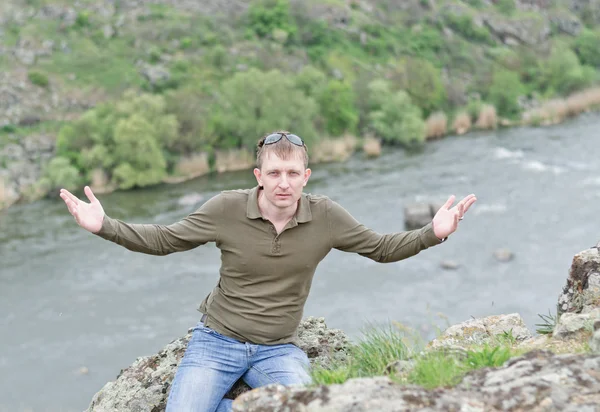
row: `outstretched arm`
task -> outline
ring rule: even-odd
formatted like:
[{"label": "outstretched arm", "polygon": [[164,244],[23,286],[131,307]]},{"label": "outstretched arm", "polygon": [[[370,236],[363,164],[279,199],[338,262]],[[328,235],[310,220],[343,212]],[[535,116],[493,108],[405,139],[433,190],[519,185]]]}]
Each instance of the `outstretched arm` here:
[{"label": "outstretched arm", "polygon": [[111,218],[105,214],[101,205],[88,186],[83,190],[91,203],[84,202],[63,188],[60,195],[78,224],[85,229],[105,239],[112,241],[133,251],[155,255],[165,255],[175,252],[188,250],[211,241],[218,241],[218,225],[223,215],[221,196],[215,196],[204,204],[200,209],[173,225],[135,224],[130,224]]},{"label": "outstretched arm", "polygon": [[329,230],[332,247],[344,251],[357,253],[378,262],[395,262],[415,255],[423,250],[440,243],[456,229],[458,221],[475,201],[474,195],[470,195],[453,208],[449,209],[454,201],[453,195],[438,212],[432,222],[420,229],[383,235],[375,232],[361,224],[343,208],[335,202],[331,201],[328,211],[329,217]]}]

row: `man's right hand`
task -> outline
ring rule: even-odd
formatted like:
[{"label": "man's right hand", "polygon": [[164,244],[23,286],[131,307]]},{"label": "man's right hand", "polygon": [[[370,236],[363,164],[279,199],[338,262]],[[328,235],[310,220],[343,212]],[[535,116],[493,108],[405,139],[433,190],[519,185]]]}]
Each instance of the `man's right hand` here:
[{"label": "man's right hand", "polygon": [[84,191],[91,203],[87,203],[79,199],[74,195],[65,189],[60,189],[60,196],[64,201],[69,211],[73,216],[76,222],[83,228],[93,233],[97,233],[101,229],[105,214],[103,208],[98,200],[93,193],[89,186],[85,186]]}]

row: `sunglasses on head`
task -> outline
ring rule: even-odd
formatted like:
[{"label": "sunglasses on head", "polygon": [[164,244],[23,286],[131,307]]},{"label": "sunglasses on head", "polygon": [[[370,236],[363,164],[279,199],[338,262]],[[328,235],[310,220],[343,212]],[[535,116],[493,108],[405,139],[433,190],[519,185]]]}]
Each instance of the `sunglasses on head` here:
[{"label": "sunglasses on head", "polygon": [[268,145],[276,143],[284,137],[290,142],[295,145],[300,146],[304,146],[303,140],[298,136],[293,134],[279,133],[275,133],[268,136],[264,139],[263,145]]}]

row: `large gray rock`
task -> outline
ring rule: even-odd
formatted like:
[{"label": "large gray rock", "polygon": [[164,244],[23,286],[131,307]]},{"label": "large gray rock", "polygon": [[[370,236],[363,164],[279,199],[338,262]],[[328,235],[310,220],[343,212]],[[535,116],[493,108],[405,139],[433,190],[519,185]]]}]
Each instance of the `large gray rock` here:
[{"label": "large gray rock", "polygon": [[567,280],[562,292],[559,297],[558,302],[557,312],[559,316],[566,312],[575,313],[587,313],[600,306],[600,250],[597,248],[590,248],[579,253],[574,256]]},{"label": "large gray rock", "polygon": [[532,337],[521,316],[516,313],[511,314],[491,316],[483,318],[472,319],[449,327],[443,333],[428,344],[428,348],[433,349],[437,349],[451,347],[467,347],[481,345],[494,342],[494,340],[511,337],[516,343],[524,341]]},{"label": "large gray rock", "polygon": [[407,204],[404,208],[404,216],[405,228],[408,230],[418,229],[426,225],[432,221],[432,219],[439,209],[443,204],[443,202],[414,202],[416,203]]},{"label": "large gray rock", "polygon": [[[191,328],[186,335],[170,343],[157,354],[137,359],[132,365],[121,371],[114,382],[107,383],[93,398],[87,412],[160,412],[165,410],[167,398],[176,369],[184,354],[191,335]],[[299,345],[307,354],[312,364],[327,365],[334,359],[345,358],[348,340],[345,334],[340,330],[327,328],[323,318],[309,317],[302,322],[298,329]],[[251,389],[240,380],[226,396],[233,400],[240,394]]]},{"label": "large gray rock", "polygon": [[597,411],[600,403],[600,356],[566,355],[555,355],[547,351],[533,351],[521,357],[510,360],[501,368],[495,369],[487,368],[469,373],[457,387],[450,389],[426,390],[420,387],[398,385],[384,377],[353,379],[343,384],[310,388],[272,385],[245,393],[234,401],[233,410],[237,412],[280,411],[326,412],[401,411],[466,411],[473,412],[506,411]]},{"label": "large gray rock", "polygon": [[600,319],[600,308],[597,308],[587,313],[566,313],[561,316],[553,332],[553,338],[560,339],[576,338],[588,335],[593,332],[593,326],[595,321]]},{"label": "large gray rock", "polygon": [[549,21],[541,16],[529,16],[516,19],[511,19],[498,15],[492,14],[483,17],[483,22],[489,29],[493,35],[506,44],[539,45],[547,41],[551,34],[551,30]]}]

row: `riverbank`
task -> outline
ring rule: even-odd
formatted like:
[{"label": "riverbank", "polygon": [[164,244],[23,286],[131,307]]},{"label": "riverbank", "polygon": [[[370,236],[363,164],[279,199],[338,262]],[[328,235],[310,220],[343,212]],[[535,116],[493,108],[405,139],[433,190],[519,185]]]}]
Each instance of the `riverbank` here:
[{"label": "riverbank", "polygon": [[[410,411],[429,405],[434,410],[444,411],[468,402],[475,411],[514,410],[509,404],[532,408],[554,408],[574,411],[597,404],[600,399],[600,376],[589,371],[600,367],[600,256],[594,247],[574,256],[567,280],[558,302],[556,316],[544,317],[534,337],[518,314],[498,315],[473,319],[451,326],[425,346],[414,344],[418,334],[398,325],[392,325],[388,331],[370,331],[360,342],[351,342],[342,331],[328,329],[323,318],[308,318],[301,323],[298,334],[301,346],[311,361],[314,385],[308,388],[291,388],[275,385],[251,391],[241,379],[228,394],[236,411],[259,411],[286,408],[308,410],[355,411],[364,410],[396,410],[399,404]],[[90,404],[87,412],[109,412],[136,407],[138,411],[159,412],[164,411],[172,379],[190,338],[191,329],[187,335],[172,342],[156,355],[140,358],[96,394]],[[560,390],[548,381],[549,375],[560,381]]]},{"label": "riverbank", "polygon": [[[0,35],[4,44],[0,53],[0,205],[37,199],[64,186],[75,189],[89,183],[101,193],[176,182],[203,175],[251,167],[256,137],[272,128],[292,129],[309,143],[315,162],[345,159],[356,145],[366,148],[370,157],[382,151],[378,144],[412,146],[450,134],[465,134],[470,128],[487,129],[516,124],[550,124],[586,109],[590,95],[564,98],[598,85],[600,73],[600,1],[533,2],[528,0],[476,1],[410,1],[391,8],[389,2],[372,0],[332,1],[317,5],[311,0],[240,0],[235,8],[227,1],[217,0],[204,8],[190,2],[157,1],[150,3],[125,0],[116,5],[94,0],[66,5],[56,0],[22,1],[5,0],[0,11]],[[43,148],[36,149],[36,141],[56,141],[50,160]]]},{"label": "riverbank", "polygon": [[[545,127],[558,124],[586,112],[597,110],[600,106],[600,86],[575,93],[564,99],[553,99],[542,103],[538,102],[524,112],[522,118],[518,121],[500,118],[492,105],[482,105],[471,113],[458,112],[452,120],[443,112],[433,113],[425,122],[426,142],[456,135],[464,135],[471,132],[511,127]],[[42,132],[30,135],[18,136],[18,140],[4,136],[5,142],[0,147],[0,164],[4,165],[0,171],[0,211],[16,203],[36,201],[50,194],[48,187],[40,183],[51,159],[56,155],[56,136],[50,133]],[[161,183],[177,184],[212,173],[224,173],[254,168],[254,154],[246,149],[214,151],[214,161],[212,166],[207,152],[194,153],[181,157],[174,168],[175,173],[162,179]],[[345,161],[358,150],[363,152],[367,158],[375,158],[381,155],[385,147],[381,140],[371,134],[361,138],[348,134],[339,138],[324,138],[311,147],[311,164]],[[91,186],[95,193],[102,194],[110,193],[118,189],[102,169],[95,169],[90,175],[90,181],[84,183]]]}]

